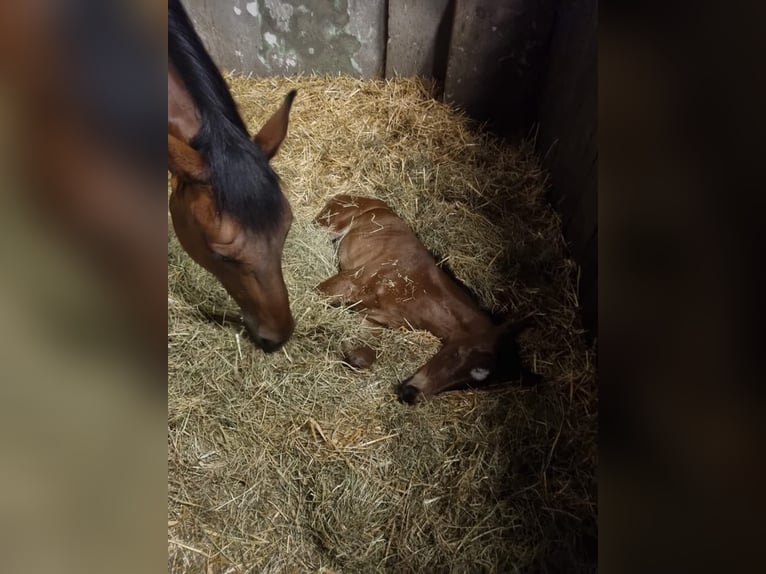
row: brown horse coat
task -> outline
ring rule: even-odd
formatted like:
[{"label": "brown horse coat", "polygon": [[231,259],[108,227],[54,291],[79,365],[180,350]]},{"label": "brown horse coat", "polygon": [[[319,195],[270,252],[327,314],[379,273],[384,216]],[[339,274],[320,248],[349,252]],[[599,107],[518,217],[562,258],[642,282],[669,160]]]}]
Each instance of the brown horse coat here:
[{"label": "brown horse coat", "polygon": [[404,326],[430,331],[444,343],[442,349],[414,375],[400,385],[398,393],[401,400],[412,403],[447,390],[518,378],[524,373],[530,381],[538,378],[521,366],[515,338],[521,326],[494,325],[489,315],[480,309],[476,302],[438,266],[432,256],[407,225],[382,201],[370,198],[341,195],[332,198],[315,220],[333,231],[340,240],[339,252],[340,272],[319,285],[318,289],[336,303],[354,305],[354,310],[362,313],[368,323],[393,328]]}]

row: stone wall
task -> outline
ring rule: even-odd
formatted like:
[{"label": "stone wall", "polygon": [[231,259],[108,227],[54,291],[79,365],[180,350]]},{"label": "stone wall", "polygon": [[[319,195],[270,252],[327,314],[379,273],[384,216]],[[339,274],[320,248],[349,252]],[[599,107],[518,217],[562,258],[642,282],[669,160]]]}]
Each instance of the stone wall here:
[{"label": "stone wall", "polygon": [[384,72],[386,0],[185,0],[185,5],[197,29],[215,60],[222,68],[264,76],[297,74],[301,73],[346,74],[368,77],[381,76]]}]

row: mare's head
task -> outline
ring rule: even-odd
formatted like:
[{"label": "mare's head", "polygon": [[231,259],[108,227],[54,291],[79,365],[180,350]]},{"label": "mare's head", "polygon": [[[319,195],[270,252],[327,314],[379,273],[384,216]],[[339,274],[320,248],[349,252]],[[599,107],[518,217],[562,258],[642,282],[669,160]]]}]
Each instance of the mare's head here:
[{"label": "mare's head", "polygon": [[[240,307],[244,323],[255,342],[268,353],[277,349],[292,335],[294,324],[281,266],[282,251],[292,220],[291,209],[279,186],[279,181],[267,162],[274,156],[286,135],[289,112],[294,95],[291,91],[280,109],[263,127],[255,137],[225,150],[227,156],[220,158],[218,169],[228,173],[217,175],[200,152],[176,137],[168,135],[169,169],[173,175],[170,208],[175,230],[181,244],[195,261],[214,275]],[[238,196],[233,194],[231,188],[236,188]]]},{"label": "mare's head", "polygon": [[446,342],[435,356],[413,375],[398,386],[397,393],[400,401],[409,404],[416,404],[445,391],[481,387],[489,385],[519,380],[525,385],[532,385],[540,382],[540,376],[530,371],[523,366],[516,337],[526,325],[506,323],[492,328],[488,331],[452,339]]}]

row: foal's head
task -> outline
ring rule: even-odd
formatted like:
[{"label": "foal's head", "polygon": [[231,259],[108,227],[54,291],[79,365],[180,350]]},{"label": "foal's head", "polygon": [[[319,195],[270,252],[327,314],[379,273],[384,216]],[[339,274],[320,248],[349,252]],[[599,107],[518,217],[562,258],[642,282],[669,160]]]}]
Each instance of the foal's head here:
[{"label": "foal's head", "polygon": [[525,325],[519,324],[505,324],[493,328],[486,332],[455,338],[446,342],[436,355],[412,376],[400,384],[397,391],[400,401],[411,404],[415,404],[428,399],[441,392],[469,388],[475,388],[512,381],[519,381],[525,385],[532,385],[540,382],[540,376],[525,368],[521,361],[520,352],[516,337]]},{"label": "foal's head", "polygon": [[[292,220],[290,205],[279,188],[278,178],[268,169],[270,179],[265,184],[261,177],[247,181],[246,193],[253,193],[249,198],[227,198],[227,189],[215,189],[219,180],[211,175],[211,168],[200,153],[181,140],[168,134],[169,169],[173,176],[170,206],[174,227],[181,244],[193,259],[217,278],[240,307],[244,323],[255,342],[268,353],[277,349],[292,335],[294,324],[281,266],[281,255]],[[294,95],[291,91],[280,109],[251,141],[268,161],[274,156],[286,135],[289,112]],[[223,169],[236,174],[259,173],[252,167],[235,165],[235,161],[246,162],[254,150],[235,150],[230,150],[232,160],[229,166],[224,162]],[[237,187],[242,188],[242,181],[236,181]],[[273,187],[269,190],[263,189],[267,184]]]}]

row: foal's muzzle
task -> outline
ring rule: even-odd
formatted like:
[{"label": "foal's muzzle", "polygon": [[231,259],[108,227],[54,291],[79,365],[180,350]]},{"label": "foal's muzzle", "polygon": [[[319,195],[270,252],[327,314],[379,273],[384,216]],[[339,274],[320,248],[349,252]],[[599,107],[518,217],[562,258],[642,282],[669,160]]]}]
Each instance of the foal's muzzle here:
[{"label": "foal's muzzle", "polygon": [[409,378],[398,385],[396,391],[399,402],[406,404],[414,405],[422,401],[422,392],[414,386],[408,383],[413,379]]}]

